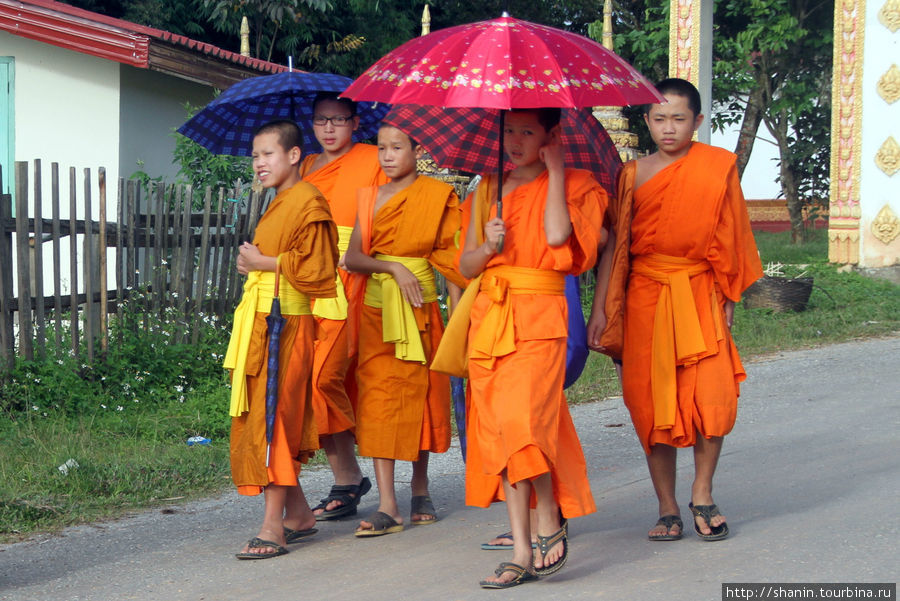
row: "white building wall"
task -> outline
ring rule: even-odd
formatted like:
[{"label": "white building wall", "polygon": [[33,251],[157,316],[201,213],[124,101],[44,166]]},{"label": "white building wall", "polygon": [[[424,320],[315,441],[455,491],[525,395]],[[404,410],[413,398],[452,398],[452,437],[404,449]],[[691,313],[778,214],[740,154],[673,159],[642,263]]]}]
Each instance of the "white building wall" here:
[{"label": "white building wall", "polygon": [[[50,193],[50,164],[57,161],[65,174],[64,198],[68,199],[68,167],[76,167],[80,181],[84,168],[90,168],[95,179],[98,166],[106,166],[108,182],[118,177],[119,135],[119,69],[117,63],[0,32],[0,55],[13,55],[16,61],[15,86],[15,157],[17,161],[32,161],[37,158],[41,159],[44,173],[44,192]],[[96,185],[92,197],[94,218],[98,213]],[[83,193],[83,186],[78,185],[79,198]]]},{"label": "white building wall", "polygon": [[875,159],[881,148],[892,137],[895,143],[900,143],[900,102],[889,103],[878,94],[878,82],[900,58],[900,31],[892,32],[879,18],[879,12],[885,5],[881,2],[866,2],[865,7],[864,67],[862,71],[862,101],[860,181],[860,228],[859,265],[869,267],[883,267],[900,263],[900,236],[886,244],[873,235],[872,225],[882,208],[888,206],[895,216],[900,217],[900,199],[897,192],[900,187],[900,171],[890,175],[878,167]]},{"label": "white building wall", "polygon": [[[174,181],[179,167],[172,162],[175,145],[174,129],[187,122],[187,113],[184,107],[185,101],[202,108],[213,99],[213,91],[211,87],[155,72],[120,64],[120,156],[119,171],[122,177],[127,178],[139,168],[153,177],[163,176],[167,181]],[[143,161],[143,167],[138,168],[138,161]]]},{"label": "white building wall", "polygon": [[[96,220],[100,212],[100,194],[97,177],[99,167],[106,167],[107,182],[115,182],[119,172],[119,67],[117,63],[0,32],[0,56],[15,56],[15,161],[28,161],[28,216],[34,216],[34,159],[41,159],[42,218],[51,218],[51,163],[58,162],[59,169],[60,216],[64,221],[69,219],[69,167],[75,167],[76,218],[84,219],[84,170],[89,167],[91,174],[91,217]],[[53,294],[51,243],[41,244],[44,268],[44,294]],[[70,288],[69,267],[69,238],[63,238],[61,253],[62,275],[62,292],[67,294]],[[107,185],[107,219],[115,219],[115,185]],[[84,290],[83,265],[78,265],[79,292]],[[113,250],[108,259],[108,272],[113,273],[115,259]],[[82,251],[83,236],[78,236],[79,256]]]}]

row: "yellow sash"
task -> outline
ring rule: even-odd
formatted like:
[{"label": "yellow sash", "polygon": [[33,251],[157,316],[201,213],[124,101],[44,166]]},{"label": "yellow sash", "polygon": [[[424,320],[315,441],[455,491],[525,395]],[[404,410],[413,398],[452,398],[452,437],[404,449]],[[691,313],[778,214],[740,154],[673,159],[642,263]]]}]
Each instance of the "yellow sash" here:
[{"label": "yellow sash", "polygon": [[[336,297],[332,298],[323,298],[315,299],[312,304],[312,314],[318,317],[334,320],[346,320],[348,313],[348,302],[342,279],[339,273],[336,276]],[[341,256],[345,254],[349,246],[349,242],[353,229],[352,227],[344,226],[337,226],[338,236],[338,249]]]},{"label": "yellow sash", "polygon": [[[505,265],[488,268],[470,283],[453,313],[446,328],[430,369],[460,377],[467,376],[467,358],[476,362],[491,370],[496,359],[516,351],[514,322],[509,294],[538,294],[565,295],[565,275],[555,271]],[[492,302],[473,338],[471,354],[467,355],[468,334],[471,309],[478,292],[486,293]]]},{"label": "yellow sash", "polygon": [[[382,309],[383,342],[395,344],[395,357],[402,360],[419,362],[425,365],[427,361],[419,332],[419,326],[411,306],[406,300],[393,277],[385,273],[371,274],[367,282],[364,300],[364,305]],[[425,258],[395,256],[376,254],[374,259],[397,262],[402,264],[409,269],[422,285],[424,302],[436,302],[437,294],[434,273],[430,263]]]},{"label": "yellow sash", "polygon": [[[669,429],[674,426],[677,398],[676,366],[695,363],[701,355],[708,352],[689,278],[710,270],[712,266],[706,261],[652,254],[635,256],[632,263],[632,272],[644,276],[662,284],[655,312],[652,338],[651,387],[654,410],[654,429]],[[722,330],[713,289],[711,299],[717,336]]]},{"label": "yellow sash", "polygon": [[[232,333],[224,361],[224,367],[232,371],[232,389],[229,416],[238,417],[249,410],[246,382],[246,362],[256,313],[270,313],[274,294],[275,272],[251,271],[247,276],[241,301],[235,311]],[[282,315],[309,315],[311,310],[308,295],[294,289],[282,275],[279,287]]]}]

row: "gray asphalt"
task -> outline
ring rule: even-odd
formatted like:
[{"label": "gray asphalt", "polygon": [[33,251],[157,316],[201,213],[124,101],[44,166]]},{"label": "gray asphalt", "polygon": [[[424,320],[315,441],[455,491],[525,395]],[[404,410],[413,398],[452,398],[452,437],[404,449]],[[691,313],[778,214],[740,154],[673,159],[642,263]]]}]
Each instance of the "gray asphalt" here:
[{"label": "gray asphalt", "polygon": [[[412,527],[399,534],[365,540],[352,537],[356,520],[326,523],[310,541],[292,546],[289,555],[265,561],[241,562],[232,556],[256,530],[262,511],[261,498],[239,498],[233,492],[214,499],[142,513],[118,521],[68,529],[61,534],[0,547],[0,600],[328,600],[335,599],[456,601],[474,599],[548,600],[573,599],[698,601],[722,599],[722,582],[897,582],[900,484],[900,336],[778,354],[749,363],[736,426],[726,441],[716,481],[715,499],[729,520],[731,539],[705,544],[690,533],[680,542],[650,543],[645,537],[656,516],[655,502],[641,451],[619,398],[573,408],[573,415],[586,452],[598,513],[571,521],[570,562],[557,575],[506,591],[482,591],[477,585],[507,553],[480,551],[479,544],[506,528],[504,507],[466,508],[463,501],[464,474],[458,447],[432,461],[432,493],[441,519],[436,525]],[[301,480],[309,498],[318,499],[331,486],[328,472],[306,471]],[[679,454],[679,493],[686,518],[692,471],[690,452]],[[399,495],[407,499],[408,472],[398,471]],[[376,497],[371,492],[362,502],[361,514],[375,509]]]}]

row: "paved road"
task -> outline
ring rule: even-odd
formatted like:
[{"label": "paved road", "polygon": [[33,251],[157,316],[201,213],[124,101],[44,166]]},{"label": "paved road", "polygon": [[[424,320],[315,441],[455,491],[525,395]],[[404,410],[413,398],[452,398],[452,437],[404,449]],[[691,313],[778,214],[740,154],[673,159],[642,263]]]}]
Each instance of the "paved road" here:
[{"label": "paved road", "polygon": [[[900,515],[900,434],[900,336],[779,354],[747,365],[751,377],[744,385],[738,424],[725,444],[715,498],[729,519],[733,537],[720,543],[703,543],[691,534],[676,543],[650,543],[644,534],[655,520],[655,504],[641,453],[619,399],[575,407],[573,414],[585,447],[598,513],[572,521],[571,560],[561,573],[537,583],[502,592],[482,591],[476,584],[507,554],[481,551],[477,545],[505,528],[505,510],[501,504],[485,510],[463,506],[463,466],[456,448],[433,462],[433,495],[442,521],[381,538],[362,540],[353,538],[354,520],[326,524],[311,541],[293,546],[290,555],[261,562],[239,562],[231,556],[255,530],[261,515],[261,501],[228,494],[214,500],[149,512],[111,523],[69,529],[60,535],[0,547],[0,599],[9,600],[330,600],[334,599],[458,601],[491,597],[518,600],[578,599],[695,601],[721,599],[722,582],[897,582]],[[327,472],[306,472],[301,481],[312,499],[324,495],[330,484]],[[679,492],[686,517],[691,472],[690,453],[680,453]],[[374,510],[374,494],[363,499],[362,514]],[[398,480],[408,482],[408,473],[398,471]]]}]

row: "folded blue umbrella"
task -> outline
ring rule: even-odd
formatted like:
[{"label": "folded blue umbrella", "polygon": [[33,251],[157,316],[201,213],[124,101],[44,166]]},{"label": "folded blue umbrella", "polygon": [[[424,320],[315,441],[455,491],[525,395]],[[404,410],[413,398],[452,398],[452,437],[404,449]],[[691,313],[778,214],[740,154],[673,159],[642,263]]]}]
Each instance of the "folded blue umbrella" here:
[{"label": "folded blue umbrella", "polygon": [[[312,130],[313,104],[315,97],[321,92],[340,93],[352,82],[350,78],[335,74],[289,71],[276,74],[250,78],[232,85],[182,126],[176,130],[216,154],[251,156],[253,132],[260,126],[275,119],[288,119],[297,123],[303,134],[303,154],[318,153],[322,150]],[[391,106],[381,103],[361,102],[357,104],[360,125],[353,137],[354,141],[366,140],[376,135],[380,122]]]},{"label": "folded blue umbrella", "polygon": [[585,320],[581,302],[580,287],[578,277],[569,275],[565,279],[565,293],[568,309],[568,327],[566,369],[564,383],[564,388],[570,387],[580,376],[586,363],[589,353]]}]

